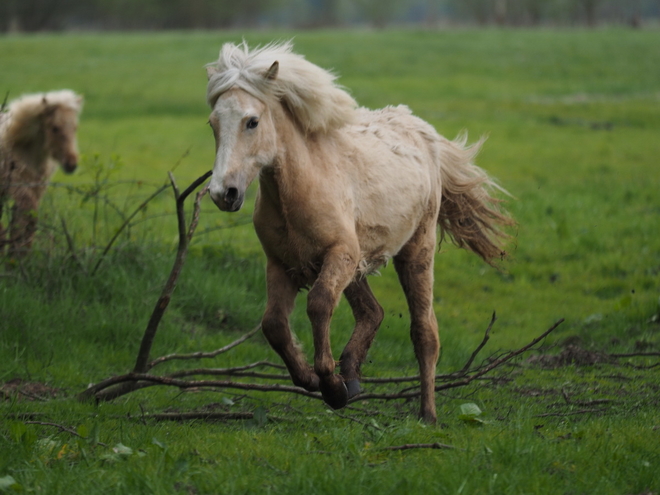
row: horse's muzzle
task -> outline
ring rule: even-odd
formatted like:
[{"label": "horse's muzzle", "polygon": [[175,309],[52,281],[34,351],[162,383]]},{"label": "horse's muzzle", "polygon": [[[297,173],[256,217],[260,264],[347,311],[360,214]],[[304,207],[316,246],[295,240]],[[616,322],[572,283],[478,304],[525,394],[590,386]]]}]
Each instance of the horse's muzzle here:
[{"label": "horse's muzzle", "polygon": [[63,162],[61,165],[62,170],[67,174],[72,174],[77,168],[77,161],[66,161],[68,162]]},{"label": "horse's muzzle", "polygon": [[230,187],[222,191],[209,192],[210,197],[220,210],[230,212],[236,212],[242,207],[244,200],[244,193],[233,187]]}]

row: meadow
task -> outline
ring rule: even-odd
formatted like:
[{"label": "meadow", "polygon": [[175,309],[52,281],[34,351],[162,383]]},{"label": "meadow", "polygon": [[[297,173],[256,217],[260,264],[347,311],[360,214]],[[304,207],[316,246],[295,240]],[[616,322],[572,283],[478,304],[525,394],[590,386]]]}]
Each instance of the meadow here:
[{"label": "meadow", "polygon": [[[14,36],[0,37],[0,93],[18,94],[67,87],[86,96],[79,137],[83,159],[75,176],[57,174],[40,212],[41,232],[33,255],[22,263],[4,259],[0,283],[0,490],[48,493],[363,493],[660,494],[660,206],[658,160],[660,153],[660,30],[597,29],[593,30],[506,30],[129,33]],[[131,369],[151,311],[170,270],[176,246],[174,203],[167,187],[129,222],[105,256],[101,253],[130,214],[173,173],[181,188],[212,167],[214,149],[205,100],[205,64],[214,60],[222,42],[246,40],[252,45],[294,37],[296,50],[321,67],[332,68],[360,104],[371,108],[403,103],[449,138],[467,129],[471,141],[490,136],[476,162],[512,194],[506,205],[518,223],[500,272],[447,242],[436,255],[436,308],[443,346],[438,373],[457,371],[479,343],[494,310],[497,314],[490,341],[477,360],[524,345],[563,317],[566,321],[537,349],[496,374],[498,380],[481,381],[437,396],[438,425],[431,427],[416,421],[417,401],[362,401],[335,413],[318,401],[288,394],[152,387],[100,404],[80,402],[75,397],[90,384]],[[234,340],[257,325],[265,304],[264,258],[250,224],[251,198],[238,214],[221,213],[205,198],[197,233],[177,288],[154,344],[153,355],[214,350]],[[387,314],[362,372],[369,378],[416,374],[405,301],[391,265],[370,283]],[[225,367],[278,358],[259,335],[204,366]],[[150,413],[189,412],[253,412],[251,420],[158,422]],[[538,363],[575,346],[591,355],[638,354],[597,363],[576,362],[550,367]],[[333,350],[338,357],[354,323],[347,304],[341,303],[333,320]],[[308,355],[312,346],[302,293],[291,321]],[[393,446],[436,443],[455,448],[386,450]],[[480,415],[465,415],[465,403],[479,406]],[[168,370],[196,364],[170,363]]]}]

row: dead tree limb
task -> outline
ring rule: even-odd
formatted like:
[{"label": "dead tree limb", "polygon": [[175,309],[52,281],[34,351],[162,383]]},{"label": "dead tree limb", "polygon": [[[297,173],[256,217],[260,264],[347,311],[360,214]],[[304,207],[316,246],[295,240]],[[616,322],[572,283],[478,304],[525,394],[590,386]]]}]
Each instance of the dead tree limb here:
[{"label": "dead tree limb", "polygon": [[186,360],[208,358],[213,358],[220,354],[224,353],[233,348],[239,345],[253,336],[261,329],[260,324],[252,330],[233,342],[225,346],[214,351],[206,352],[198,352],[187,354],[171,354],[159,357],[148,363],[147,370],[148,370],[164,362],[174,360]]},{"label": "dead tree limb", "polygon": [[141,211],[155,198],[167,188],[167,185],[164,185],[159,188],[136,208],[131,215],[128,216],[117,230],[104,249],[91,272],[91,276],[95,275],[114,243],[119,237],[122,232],[130,223],[133,218]]},{"label": "dead tree limb", "polygon": [[199,216],[200,202],[207,189],[203,189],[197,195],[194,207],[193,216],[190,226],[186,230],[186,223],[184,207],[184,202],[189,195],[213,173],[209,171],[194,181],[183,193],[179,193],[174,177],[170,171],[169,176],[176,200],[179,241],[176,257],[170,275],[156,304],[145,331],[134,369],[134,373],[145,373],[149,368],[149,357],[155,335],[161,320],[169,304],[185,261],[190,241],[198,222]]},{"label": "dead tree limb", "polygon": [[[35,421],[31,420],[29,421],[24,421],[25,424],[31,424],[45,426],[49,426],[57,428],[61,431],[68,433],[75,436],[84,439],[88,438],[81,435],[73,429],[60,424],[49,422]],[[97,442],[98,445],[105,447],[108,445],[102,442]]]},{"label": "dead tree limb", "polygon": [[399,451],[415,449],[456,449],[456,447],[447,444],[443,444],[438,442],[422,444],[407,444],[396,446],[385,447],[378,450],[393,451]]},{"label": "dead tree limb", "polygon": [[[451,381],[435,386],[435,392],[439,391],[464,386],[481,377],[487,373],[507,362],[513,358],[529,350],[555,330],[564,320],[563,317],[539,336],[526,345],[514,351],[510,351],[503,356],[495,360],[488,365],[471,374],[460,379]],[[369,393],[356,396],[352,401],[372,399],[390,400],[397,399],[404,399],[416,397],[420,395],[420,391],[407,391],[396,393]]]},{"label": "dead tree limb", "polygon": [[568,412],[562,413],[559,412],[555,413],[546,413],[535,415],[533,417],[562,417],[575,415],[595,413],[605,412],[608,409],[602,408],[598,409],[586,409]]},{"label": "dead tree limb", "polygon": [[[184,205],[186,198],[213,173],[209,171],[192,183],[184,192],[180,193],[173,175],[169,173],[170,182],[175,196],[179,237],[179,242],[176,257],[168,279],[155,306],[146,328],[134,367],[133,373],[143,373],[149,370],[149,358],[153,342],[161,320],[168,306],[174,291],[186,257],[190,241],[198,223],[201,200],[206,191],[205,187],[198,193],[194,204],[193,215],[189,226],[186,230],[186,223]],[[82,399],[87,399],[95,395],[98,400],[109,400],[134,390],[135,383],[123,382],[119,389],[103,391],[97,387],[91,387],[78,396]]]}]

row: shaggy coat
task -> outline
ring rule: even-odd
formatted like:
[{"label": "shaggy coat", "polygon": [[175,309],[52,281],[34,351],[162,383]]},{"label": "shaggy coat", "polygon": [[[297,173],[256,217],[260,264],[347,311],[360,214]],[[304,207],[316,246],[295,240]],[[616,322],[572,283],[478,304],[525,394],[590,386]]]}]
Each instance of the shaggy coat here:
[{"label": "shaggy coat", "polygon": [[[437,226],[458,245],[474,251],[488,262],[504,254],[497,238],[505,237],[497,226],[512,224],[488,190],[498,188],[485,172],[471,163],[481,143],[466,149],[464,136],[452,142],[439,135],[432,126],[416,117],[403,105],[374,111],[358,107],[353,98],[335,83],[335,76],[293,53],[290,42],[250,51],[245,45],[224,44],[217,62],[208,66],[207,100],[212,109],[209,120],[216,139],[217,152],[208,194],[222,211],[237,211],[242,206],[246,189],[258,175],[259,187],[253,222],[267,258],[267,307],[261,324],[265,336],[287,366],[294,383],[309,390],[319,390],[330,407],[341,408],[359,391],[360,368],[385,313],[369,289],[366,276],[392,258],[407,299],[411,317],[411,336],[420,370],[421,394],[420,417],[435,422],[434,378],[440,343],[433,305],[433,262],[438,243]],[[292,336],[288,322],[299,289],[309,287],[307,311],[314,336],[314,365],[310,368]],[[335,374],[336,363],[330,348],[330,319],[343,292],[356,317],[355,329],[339,360],[340,374]]]},{"label": "shaggy coat", "polygon": [[26,95],[11,102],[6,112],[0,113],[0,220],[2,216],[2,209],[10,198],[14,201],[10,222],[9,237],[0,223],[0,249],[8,243],[11,256],[23,254],[29,250],[36,228],[36,212],[49,182],[59,163],[65,173],[71,173],[77,168],[78,156],[76,132],[83,101],[82,97],[69,90],[63,90],[46,93]]}]

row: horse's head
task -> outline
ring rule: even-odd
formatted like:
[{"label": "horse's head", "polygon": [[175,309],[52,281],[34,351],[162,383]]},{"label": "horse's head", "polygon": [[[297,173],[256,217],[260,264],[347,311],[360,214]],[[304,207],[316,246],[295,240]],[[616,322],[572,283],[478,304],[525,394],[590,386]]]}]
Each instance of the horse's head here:
[{"label": "horse's head", "polygon": [[[213,201],[222,211],[237,212],[243,205],[246,190],[262,168],[272,164],[275,159],[277,151],[277,137],[272,115],[266,103],[240,88],[234,87],[220,95],[213,105],[209,120],[216,141],[216,156],[212,176],[209,187],[209,193]],[[263,77],[270,79],[276,78],[278,66],[276,61]],[[213,73],[213,69],[209,69],[209,78]]]},{"label": "horse's head", "polygon": [[[79,107],[70,106],[59,103],[50,103],[45,96],[42,102],[45,107],[44,114],[44,122],[45,140],[46,148],[51,157],[61,164],[61,168],[65,173],[69,174],[75,171],[77,167],[79,156],[76,133],[78,124]],[[81,104],[82,100],[79,96],[76,104]]]}]

